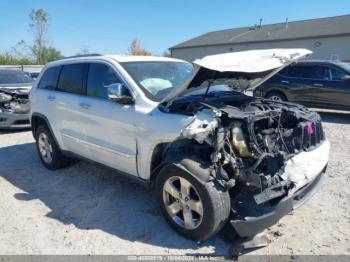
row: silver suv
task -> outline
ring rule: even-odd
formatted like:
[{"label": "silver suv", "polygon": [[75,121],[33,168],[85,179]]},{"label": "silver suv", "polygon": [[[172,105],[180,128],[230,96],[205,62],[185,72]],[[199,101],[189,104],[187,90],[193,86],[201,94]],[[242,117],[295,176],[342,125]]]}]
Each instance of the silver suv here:
[{"label": "silver suv", "polygon": [[208,239],[225,226],[225,232],[232,236],[250,236],[277,222],[282,217],[309,198],[318,188],[328,161],[329,144],[324,135],[319,115],[299,105],[256,98],[244,95],[243,90],[255,87],[289,64],[312,53],[303,49],[276,49],[272,50],[249,51],[209,56],[191,63],[175,59],[158,57],[106,56],[97,55],[62,59],[46,65],[31,92],[31,124],[40,158],[45,166],[50,169],[60,168],[71,163],[70,158],[84,159],[107,166],[145,181],[153,188],[162,213],[170,226],[185,237],[198,240]]}]

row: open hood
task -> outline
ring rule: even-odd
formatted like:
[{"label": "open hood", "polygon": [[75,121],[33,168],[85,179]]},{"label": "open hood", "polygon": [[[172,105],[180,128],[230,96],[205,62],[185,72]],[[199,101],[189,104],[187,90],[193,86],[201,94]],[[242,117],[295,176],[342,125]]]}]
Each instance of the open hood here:
[{"label": "open hood", "polygon": [[193,63],[195,67],[195,72],[191,78],[180,87],[172,91],[169,95],[165,97],[161,103],[166,102],[168,105],[173,100],[185,92],[195,87],[202,82],[209,79],[213,80],[221,78],[226,78],[245,79],[246,84],[240,90],[252,89],[264,82],[286,66],[300,59],[310,56],[312,52],[306,49],[267,49],[263,50],[255,50],[238,52],[226,53],[208,56],[201,59],[196,59]]}]

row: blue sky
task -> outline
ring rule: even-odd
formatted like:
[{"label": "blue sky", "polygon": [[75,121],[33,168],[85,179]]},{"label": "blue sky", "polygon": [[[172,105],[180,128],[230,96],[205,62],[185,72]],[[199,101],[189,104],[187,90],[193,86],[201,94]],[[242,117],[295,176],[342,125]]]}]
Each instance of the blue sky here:
[{"label": "blue sky", "polygon": [[29,28],[29,14],[32,9],[42,8],[48,12],[50,16],[48,38],[49,44],[58,49],[65,55],[74,55],[83,48],[87,48],[91,53],[109,53],[124,54],[133,38],[138,37],[142,46],[156,54],[161,54],[170,47],[183,41],[209,31],[253,25],[259,23],[259,19],[263,18],[263,24],[283,22],[287,16],[290,21],[323,17],[350,14],[350,0],[323,1],[319,0],[265,1],[250,0],[242,1],[203,0],[199,1],[191,0],[132,0],[125,1],[110,0],[0,0],[0,52],[8,50],[20,40],[24,40],[29,43],[32,41],[32,34]]}]

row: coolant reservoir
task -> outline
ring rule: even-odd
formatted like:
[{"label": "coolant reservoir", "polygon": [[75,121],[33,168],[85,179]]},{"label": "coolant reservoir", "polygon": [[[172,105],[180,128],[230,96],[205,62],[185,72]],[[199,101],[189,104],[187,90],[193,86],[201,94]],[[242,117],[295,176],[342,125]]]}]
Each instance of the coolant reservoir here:
[{"label": "coolant reservoir", "polygon": [[242,123],[240,122],[234,122],[232,130],[231,129],[232,135],[232,143],[233,147],[237,150],[240,156],[245,157],[251,157],[252,155],[248,148],[247,143],[242,130]]}]

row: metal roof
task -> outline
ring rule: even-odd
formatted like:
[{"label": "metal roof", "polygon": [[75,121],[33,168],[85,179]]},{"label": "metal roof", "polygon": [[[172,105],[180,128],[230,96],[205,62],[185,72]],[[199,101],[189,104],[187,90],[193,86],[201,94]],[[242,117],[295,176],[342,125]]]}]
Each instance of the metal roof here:
[{"label": "metal roof", "polygon": [[175,49],[200,46],[222,45],[233,44],[231,45],[238,44],[256,42],[274,41],[320,37],[324,37],[350,34],[350,14],[341,16],[322,18],[307,20],[288,22],[273,24],[263,25],[260,27],[259,25],[248,27],[236,28],[210,32],[199,36],[174,46],[169,49]]}]

